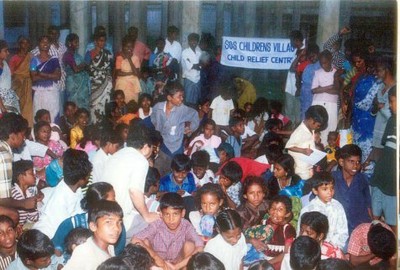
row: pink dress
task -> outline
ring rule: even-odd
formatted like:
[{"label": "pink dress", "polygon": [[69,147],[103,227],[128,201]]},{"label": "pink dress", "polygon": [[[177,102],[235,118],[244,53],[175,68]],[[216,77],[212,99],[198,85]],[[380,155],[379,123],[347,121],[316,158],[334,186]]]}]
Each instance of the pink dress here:
[{"label": "pink dress", "polygon": [[[53,159],[48,155],[47,154],[43,157],[39,157],[37,156],[33,157],[33,161],[34,167],[38,172],[48,166]],[[50,140],[49,141],[47,145],[50,150],[54,152],[57,156],[58,157],[62,157],[63,153],[64,153],[64,149],[60,143],[56,141]]]}]

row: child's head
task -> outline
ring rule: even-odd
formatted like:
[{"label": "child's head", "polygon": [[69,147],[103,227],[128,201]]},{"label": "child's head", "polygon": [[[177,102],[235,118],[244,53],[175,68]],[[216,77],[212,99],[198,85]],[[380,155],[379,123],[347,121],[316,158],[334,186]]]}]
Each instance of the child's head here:
[{"label": "child's head", "polygon": [[199,111],[201,111],[205,114],[208,114],[210,111],[210,106],[211,104],[210,99],[206,98],[201,100],[200,99],[199,106]]},{"label": "child's head", "polygon": [[397,89],[396,87],[392,87],[389,91],[388,93],[389,99],[389,107],[392,114],[396,115],[397,113],[397,92],[396,94]]},{"label": "child's head", "polygon": [[89,229],[85,228],[77,227],[79,228],[75,228],[69,232],[65,239],[65,243],[66,251],[68,254],[72,254],[73,250],[78,246],[86,242],[87,239],[92,236],[92,232]]},{"label": "child's head", "polygon": [[220,164],[222,164],[234,157],[234,150],[232,146],[228,143],[225,142],[221,143],[217,149],[218,153],[218,156],[220,160]]},{"label": "child's head", "polygon": [[135,269],[146,270],[150,270],[152,265],[154,264],[151,257],[146,250],[147,254],[144,258],[144,256],[128,255],[121,255],[113,257],[110,258],[106,260],[98,266],[97,270],[128,270]]},{"label": "child's head", "polygon": [[84,108],[78,108],[75,114],[75,124],[79,126],[82,130],[83,129],[89,124],[90,117],[90,114],[88,110]]},{"label": "child's head", "polygon": [[145,191],[146,193],[149,192],[152,194],[157,192],[159,188],[160,173],[159,172],[156,168],[150,166],[146,176]]},{"label": "child's head", "polygon": [[292,203],[290,198],[284,195],[278,195],[272,198],[271,204],[270,202],[269,213],[272,223],[279,225],[283,225],[289,222],[292,216]]},{"label": "child's head", "polygon": [[191,165],[190,159],[187,155],[183,154],[178,154],[173,157],[171,164],[171,168],[174,179],[178,184],[181,184],[187,176],[188,172],[190,171]]},{"label": "child's head", "polygon": [[313,105],[309,107],[305,113],[305,118],[304,123],[307,127],[308,129],[313,130],[319,130],[321,131],[325,129],[327,124],[328,118],[328,114],[326,110],[323,106],[319,105]]},{"label": "child's head", "polygon": [[20,185],[22,184],[30,186],[34,186],[36,183],[35,176],[33,170],[33,162],[30,160],[20,160],[12,163],[12,182]]},{"label": "child's head", "polygon": [[26,231],[21,235],[19,240],[17,244],[17,251],[18,255],[25,266],[30,269],[40,269],[45,268],[49,266],[51,262],[51,257],[54,253],[54,246],[49,237],[44,234],[38,230],[34,229],[29,229],[31,230]]},{"label": "child's head", "polygon": [[106,247],[109,245],[113,245],[117,242],[122,231],[122,222],[123,214],[122,209],[118,203],[114,201],[100,200],[96,204],[93,208],[89,209],[88,218],[89,225],[89,229],[93,232],[93,236],[96,242],[100,246]]},{"label": "child's head", "polygon": [[246,102],[243,107],[246,114],[246,115],[250,115],[252,112],[253,104],[249,102]]},{"label": "child's head", "polygon": [[225,196],[220,186],[220,185],[212,183],[205,183],[196,193],[196,202],[198,207],[204,215],[208,215],[215,216],[224,205],[225,207]]},{"label": "child's head", "polygon": [[75,103],[70,101],[66,101],[63,106],[64,115],[68,118],[74,118],[75,112],[76,114],[77,107]]},{"label": "child's head", "polygon": [[338,140],[339,133],[335,131],[330,131],[328,134],[327,141],[330,147],[336,147],[337,143],[337,138]]},{"label": "child's head", "polygon": [[18,114],[12,113],[5,113],[0,119],[0,140],[6,141],[10,147],[15,149],[21,147],[24,142],[25,138],[25,134],[28,128],[28,121]]},{"label": "child's head", "polygon": [[284,178],[289,178],[295,175],[294,166],[295,162],[292,156],[288,154],[281,154],[283,155],[279,157],[274,164],[274,175],[277,179]]},{"label": "child's head", "polygon": [[318,45],[314,44],[309,44],[307,47],[307,59],[312,63],[316,63],[318,60],[319,50],[320,50]]},{"label": "child's head", "polygon": [[193,255],[188,262],[187,267],[188,270],[225,270],[225,268],[224,264],[213,255],[209,253],[205,252],[201,252]]},{"label": "child's head", "polygon": [[188,42],[189,46],[193,51],[197,46],[199,42],[200,38],[200,37],[197,33],[192,33],[188,35]]},{"label": "child's head", "polygon": [[134,100],[129,101],[126,105],[126,109],[127,113],[131,113],[134,114],[138,113],[139,108],[139,104]]},{"label": "child's head", "polygon": [[358,173],[361,168],[361,163],[362,151],[359,146],[358,146],[354,144],[347,144],[337,151],[336,155],[337,155],[336,159],[338,160],[338,164],[339,164],[342,170],[343,174],[345,174],[352,177],[356,174]]},{"label": "child's head", "polygon": [[112,185],[106,182],[97,182],[90,185],[87,190],[86,195],[81,201],[81,208],[85,211],[87,211],[92,208],[101,200],[115,201],[115,192]]},{"label": "child's head", "polygon": [[[319,262],[317,267],[316,270],[330,270],[334,269],[343,270],[352,270],[353,268],[349,262],[347,260],[335,258],[327,258],[329,259],[322,260]],[[368,268],[365,269],[370,269],[370,267],[368,264]]]},{"label": "child's head", "polygon": [[234,161],[228,161],[221,170],[221,172],[219,180],[220,185],[225,186],[223,187],[228,188],[232,185],[240,181],[243,175],[243,173],[242,169],[239,164]]},{"label": "child's head", "polygon": [[154,138],[148,128],[141,124],[133,124],[132,121],[129,127],[126,143],[128,147],[131,147],[137,150],[147,159],[152,155],[153,151],[153,146]]},{"label": "child's head", "polygon": [[111,155],[118,151],[123,144],[123,140],[119,134],[108,128],[104,128],[100,130],[100,146],[104,151],[107,154],[111,154]]},{"label": "child's head", "polygon": [[245,178],[243,185],[243,196],[244,200],[248,202],[252,207],[257,208],[263,201],[267,193],[267,189],[265,185],[264,186],[264,182],[263,178],[255,176],[249,176]]},{"label": "child's head", "polygon": [[175,231],[179,228],[182,218],[184,218],[185,214],[184,204],[183,199],[179,194],[171,192],[163,194],[160,200],[160,204],[161,218],[166,225],[170,231]]},{"label": "child's head", "polygon": [[226,242],[233,246],[233,245],[237,244],[241,237],[242,232],[242,221],[240,215],[234,210],[231,209],[227,209],[222,211],[217,215],[216,220],[216,224],[217,230],[221,235]]},{"label": "child's head", "polygon": [[275,144],[272,144],[267,146],[265,151],[265,155],[270,165],[271,164],[275,164],[277,160],[281,158],[283,155],[282,150],[280,146]]},{"label": "child's head", "polygon": [[229,126],[234,136],[239,136],[244,134],[245,127],[245,123],[243,118],[239,117],[231,117],[229,121]]},{"label": "child's head", "polygon": [[325,50],[321,52],[319,56],[319,61],[322,68],[325,72],[328,72],[332,70],[332,55],[330,51],[329,50]]},{"label": "child's head", "polygon": [[125,104],[125,95],[123,91],[121,90],[115,90],[114,93],[114,101],[115,101],[118,108],[122,108]]},{"label": "child's head", "polygon": [[202,179],[204,176],[208,168],[210,161],[210,157],[207,151],[203,150],[199,150],[192,154],[191,160],[192,170],[195,175],[198,179]]},{"label": "child's head", "polygon": [[310,182],[312,187],[312,191],[323,203],[327,203],[331,201],[333,197],[335,192],[334,187],[334,179],[330,173],[328,172],[317,172],[311,177]]},{"label": "child's head", "polygon": [[290,42],[292,47],[296,49],[300,49],[303,45],[303,41],[304,37],[301,31],[299,30],[293,30],[290,34]]},{"label": "child's head", "polygon": [[[135,244],[129,243],[124,249],[121,255],[123,257],[130,257],[132,261],[136,262],[131,266],[130,270],[131,269],[150,270],[151,266],[153,266],[154,262],[148,251],[144,247]],[[120,270],[119,267],[118,270]]]},{"label": "child's head", "polygon": [[315,240],[307,236],[298,236],[294,241],[291,246],[290,251],[290,265],[293,270],[313,270],[318,264],[321,259],[321,248],[319,243]]},{"label": "child's head", "polygon": [[300,235],[310,237],[314,239],[320,243],[324,240],[325,240],[329,230],[329,225],[328,221],[327,216],[319,212],[315,211],[310,211],[312,212],[308,212],[304,213],[301,217],[300,230]]},{"label": "child's head", "polygon": [[269,107],[268,101],[266,98],[262,97],[258,97],[255,101],[253,105],[252,112],[253,117],[261,116],[264,113],[268,111],[268,105]]},{"label": "child's head", "polygon": [[370,249],[372,254],[386,262],[388,262],[393,255],[396,254],[396,237],[392,231],[385,228],[379,223],[377,224],[372,224],[368,232],[367,237],[368,245]]},{"label": "child's head", "polygon": [[83,130],[83,138],[80,140],[79,145],[83,150],[85,148],[87,143],[90,142],[98,147],[100,146],[100,142],[101,134],[100,128],[96,125],[87,125],[89,126],[85,126]]},{"label": "child's head", "polygon": [[219,87],[220,94],[222,98],[222,99],[227,100],[232,99],[234,91],[235,91],[235,86],[233,82],[229,81],[224,81],[220,83],[218,87]]},{"label": "child's head", "polygon": [[64,180],[67,185],[72,186],[77,185],[78,187],[82,187],[87,185],[92,168],[92,165],[89,160],[86,152],[78,150],[72,149],[70,148],[65,151],[63,157],[63,166]]},{"label": "child's head", "polygon": [[169,82],[165,85],[164,90],[166,94],[167,100],[167,101],[170,105],[177,106],[179,106],[183,104],[184,96],[184,89],[182,85],[180,83],[176,82]]},{"label": "child's head", "polygon": [[74,33],[71,33],[67,35],[65,43],[66,47],[74,50],[79,48],[79,37],[78,35]]},{"label": "child's head", "polygon": [[270,112],[273,114],[280,114],[282,111],[283,104],[280,101],[276,100],[271,100],[269,105],[270,109]]},{"label": "child's head", "polygon": [[148,109],[152,106],[153,100],[152,96],[150,94],[144,93],[140,95],[138,104],[139,104],[140,107],[144,109]]},{"label": "child's head", "polygon": [[127,140],[128,135],[129,127],[128,125],[124,123],[121,123],[115,126],[115,132],[120,138],[123,142],[126,142]]},{"label": "child's head", "polygon": [[256,262],[255,262],[251,264],[248,268],[248,270],[274,270],[273,266],[267,261],[269,260],[261,260]]},{"label": "child's head", "polygon": [[214,120],[210,119],[206,119],[203,124],[203,132],[205,139],[210,139],[212,135],[214,135],[215,130],[216,126],[216,124]]},{"label": "child's head", "polygon": [[38,121],[34,126],[34,133],[36,141],[46,145],[49,141],[51,136],[51,127],[49,123],[50,122],[42,121]]},{"label": "child's head", "polygon": [[48,110],[44,109],[39,109],[36,113],[34,119],[37,124],[40,121],[44,121],[49,123],[51,122],[50,113]]},{"label": "child's head", "polygon": [[265,123],[264,129],[269,132],[273,132],[275,133],[283,128],[283,124],[282,120],[275,118],[270,118],[272,119],[268,119]]},{"label": "child's head", "polygon": [[5,215],[0,215],[0,236],[1,234],[0,241],[0,254],[5,255],[15,251],[15,247],[17,243],[16,240],[16,234],[15,225],[12,219],[9,217]]}]

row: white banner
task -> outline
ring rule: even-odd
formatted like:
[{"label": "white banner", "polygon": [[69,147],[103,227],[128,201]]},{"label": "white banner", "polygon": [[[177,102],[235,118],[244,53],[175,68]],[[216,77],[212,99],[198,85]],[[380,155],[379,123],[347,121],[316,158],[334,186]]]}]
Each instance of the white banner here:
[{"label": "white banner", "polygon": [[245,68],[259,69],[288,70],[295,56],[295,49],[290,44],[290,39],[255,38],[225,37],[223,37],[221,63],[222,65]]}]

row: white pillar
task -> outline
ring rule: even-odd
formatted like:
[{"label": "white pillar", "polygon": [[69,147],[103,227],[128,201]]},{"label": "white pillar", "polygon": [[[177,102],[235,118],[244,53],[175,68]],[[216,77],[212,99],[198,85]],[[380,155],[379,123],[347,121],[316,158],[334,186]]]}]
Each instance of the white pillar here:
[{"label": "white pillar", "polygon": [[244,5],[244,9],[245,19],[244,24],[245,30],[244,35],[247,37],[254,37],[255,35],[256,16],[257,2],[249,2]]},{"label": "white pillar", "polygon": [[340,0],[320,0],[319,7],[318,21],[317,38],[317,43],[322,49],[323,44],[330,36],[339,31],[340,7]]},{"label": "white pillar", "polygon": [[[97,2],[96,3],[96,15],[97,25],[94,27],[102,25],[103,26],[108,30],[109,18],[109,7],[108,9],[109,2],[107,1],[99,1]],[[107,30],[107,34],[109,34],[108,32]]]},{"label": "white pillar", "polygon": [[3,0],[0,0],[0,15],[1,13],[0,20],[0,39],[4,39],[4,35],[5,31],[4,26],[5,28],[4,21],[4,7]]},{"label": "white pillar", "polygon": [[194,0],[196,1],[187,1],[183,2],[182,15],[181,39],[182,46],[183,48],[187,48],[188,47],[187,36],[191,33],[196,33],[201,34],[200,23],[201,2],[198,0]]},{"label": "white pillar", "polygon": [[83,1],[70,1],[70,15],[71,29],[71,33],[75,33],[79,36],[80,40],[80,45],[78,53],[83,56],[85,51],[85,48],[89,40],[89,34],[90,32],[88,28],[89,22],[89,3],[85,0]]},{"label": "white pillar", "polygon": [[129,21],[128,28],[132,26],[134,26],[138,28],[138,39],[145,42],[147,41],[146,35],[147,31],[147,3],[142,1],[133,1],[129,3]]}]

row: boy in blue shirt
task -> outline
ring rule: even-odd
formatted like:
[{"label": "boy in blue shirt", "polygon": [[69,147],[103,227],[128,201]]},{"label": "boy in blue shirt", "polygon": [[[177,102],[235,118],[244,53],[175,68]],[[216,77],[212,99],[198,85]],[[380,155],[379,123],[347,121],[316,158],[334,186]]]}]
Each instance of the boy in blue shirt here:
[{"label": "boy in blue shirt", "polygon": [[347,218],[349,235],[359,224],[371,222],[372,213],[371,208],[371,199],[368,181],[366,175],[360,172],[362,151],[357,145],[349,144],[344,146],[339,150],[338,159],[338,163],[341,169],[337,171],[332,172],[332,175],[335,180],[335,191],[334,198],[341,203],[345,211]]},{"label": "boy in blue shirt", "polygon": [[234,151],[235,157],[239,157],[241,156],[242,140],[241,135],[243,135],[245,130],[244,119],[236,116],[237,117],[232,117],[229,121],[229,125],[232,135],[228,136],[228,137],[225,142],[230,144],[233,147]]}]

